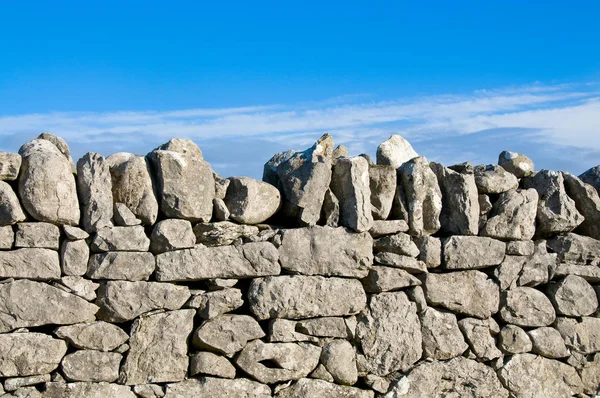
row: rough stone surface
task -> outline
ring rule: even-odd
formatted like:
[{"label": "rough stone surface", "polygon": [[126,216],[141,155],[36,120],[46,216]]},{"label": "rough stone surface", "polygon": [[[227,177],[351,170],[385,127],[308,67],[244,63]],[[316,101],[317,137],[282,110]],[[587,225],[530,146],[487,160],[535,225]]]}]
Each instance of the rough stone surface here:
[{"label": "rough stone surface", "polygon": [[195,397],[208,396],[218,398],[271,398],[271,390],[268,386],[245,378],[240,378],[233,380],[208,377],[202,377],[198,379],[190,379],[179,383],[167,385],[165,398]]},{"label": "rough stone surface", "polygon": [[534,254],[535,250],[535,245],[533,241],[511,241],[507,242],[506,251],[506,255],[510,255],[529,256]]},{"label": "rough stone surface", "polygon": [[123,203],[114,203],[113,210],[113,216],[115,225],[120,226],[132,226],[139,225],[143,222],[136,217],[130,209]]},{"label": "rough stone surface", "polygon": [[378,146],[376,156],[377,165],[389,165],[396,169],[400,167],[404,163],[414,158],[419,156],[414,150],[408,141],[399,135],[393,134],[385,141]]},{"label": "rough stone surface", "polygon": [[0,251],[0,278],[26,278],[34,280],[48,280],[60,278],[60,266],[58,254],[56,251],[38,248],[24,248],[20,249],[7,251]]},{"label": "rough stone surface", "polygon": [[264,222],[276,213],[279,209],[281,205],[281,196],[279,190],[275,187],[265,182],[246,177],[230,177],[228,180],[230,181],[224,201],[228,210],[229,210],[231,219],[243,224],[258,224]]},{"label": "rough stone surface", "polygon": [[366,278],[362,279],[361,281],[367,293],[377,293],[397,290],[411,286],[416,286],[421,285],[421,281],[406,271],[402,269],[390,267],[378,266],[372,266]]},{"label": "rough stone surface", "polygon": [[255,226],[241,225],[226,221],[219,222],[207,224],[201,223],[195,225],[193,231],[196,237],[196,242],[208,246],[220,246],[232,244],[236,239],[243,238],[248,238],[259,234],[259,229]]},{"label": "rough stone surface", "polygon": [[415,243],[411,239],[410,235],[401,232],[396,234],[383,237],[375,240],[373,248],[376,253],[383,252],[388,252],[413,257],[417,257],[420,253]]},{"label": "rough stone surface", "polygon": [[532,160],[525,155],[519,153],[508,151],[504,151],[499,154],[498,165],[500,166],[510,173],[514,174],[518,178],[522,178],[527,177],[534,173],[534,164]]},{"label": "rough stone surface", "polygon": [[225,289],[209,292],[194,296],[186,305],[192,308],[196,308],[199,316],[204,319],[210,319],[222,314],[233,311],[241,307],[244,303],[241,290],[232,288],[225,288]]},{"label": "rough stone surface", "polygon": [[582,264],[600,265],[600,240],[596,240],[592,238],[571,233],[564,235],[560,235],[547,241],[547,245],[549,249],[558,254],[558,259],[563,262]]},{"label": "rough stone surface", "polygon": [[537,211],[538,199],[538,194],[536,190],[532,189],[525,190],[512,190],[502,193],[499,198],[495,203],[486,223],[482,230],[482,235],[505,240],[528,240],[532,239],[535,233],[535,223]]},{"label": "rough stone surface", "polygon": [[195,346],[201,349],[215,351],[224,355],[231,357],[242,349],[249,341],[261,338],[266,335],[256,320],[249,316],[245,315],[221,315],[206,321],[194,332],[192,341]]},{"label": "rough stone surface", "polygon": [[600,165],[589,169],[577,177],[585,183],[590,185],[594,187],[600,195]]},{"label": "rough stone surface", "polygon": [[333,167],[330,187],[332,192],[338,200],[340,211],[339,224],[350,228],[358,232],[368,231],[372,227],[373,223],[372,208],[370,199],[371,195],[369,175],[369,166],[367,160],[361,157],[337,159]]},{"label": "rough stone surface", "polygon": [[533,345],[532,350],[535,353],[548,358],[554,359],[568,357],[570,353],[566,346],[564,341],[559,331],[551,327],[542,327],[540,328],[529,331],[528,334],[531,339]]},{"label": "rough stone surface", "polygon": [[105,227],[112,226],[113,210],[113,201],[111,175],[109,165],[105,158],[96,153],[88,152],[77,163],[77,190],[81,207],[81,225],[87,232],[92,233],[97,229]]},{"label": "rough stone surface", "polygon": [[59,250],[59,245],[60,231],[58,227],[52,224],[41,222],[25,222],[16,224],[15,240],[14,244],[15,248],[45,248],[55,250]]},{"label": "rough stone surface", "polygon": [[465,269],[479,269],[499,265],[504,259],[506,248],[506,244],[500,241],[489,238],[482,237],[460,236],[453,236],[442,241],[443,247],[443,264],[445,268],[450,270]]},{"label": "rough stone surface", "polygon": [[86,275],[92,279],[117,280],[140,281],[147,280],[154,271],[155,267],[155,259],[152,253],[144,252],[106,252],[108,253],[93,254],[90,258]]},{"label": "rough stone surface", "polygon": [[318,224],[333,227],[338,227],[339,225],[340,210],[339,201],[333,193],[329,187],[325,194],[321,211],[321,218]]},{"label": "rough stone surface", "polygon": [[419,250],[418,259],[426,264],[427,268],[434,268],[439,267],[442,263],[442,244],[440,239],[429,236],[424,237],[420,237],[415,239],[415,243]]},{"label": "rough stone surface", "polygon": [[11,186],[7,183],[3,181],[0,181],[0,226],[5,226],[24,221],[26,218],[25,214],[18,199],[16,194]]},{"label": "rough stone surface", "polygon": [[41,375],[49,373],[56,369],[68,349],[65,342],[40,333],[15,333],[13,334],[0,334],[0,377],[7,377]]},{"label": "rough stone surface", "polygon": [[508,172],[500,166],[496,165],[481,165],[474,168],[474,172],[475,182],[479,193],[484,194],[499,194],[517,188],[519,184],[517,177],[513,174]]},{"label": "rough stone surface", "polygon": [[64,357],[61,364],[61,369],[66,379],[70,381],[108,382],[113,382],[117,380],[119,376],[119,367],[122,359],[122,355],[118,353],[97,351],[93,350],[79,350]]},{"label": "rough stone surface", "polygon": [[381,252],[376,255],[374,259],[375,263],[392,267],[400,268],[408,272],[408,273],[415,274],[427,272],[427,264],[422,261],[416,259],[412,257],[400,255],[395,253],[385,252]]},{"label": "rough stone surface", "polygon": [[584,279],[575,275],[569,275],[556,283],[549,286],[547,293],[556,310],[557,314],[578,317],[591,315],[598,307],[598,299],[593,287]]},{"label": "rough stone surface", "polygon": [[502,352],[496,347],[496,340],[494,336],[500,332],[499,326],[493,318],[489,318],[484,320],[473,318],[464,318],[458,322],[460,329],[463,333],[473,353],[476,356],[478,360],[486,362],[503,356]]},{"label": "rough stone surface", "polygon": [[578,319],[562,317],[558,317],[555,326],[563,337],[567,346],[572,349],[586,355],[595,353],[600,351],[600,318],[584,317]]},{"label": "rough stone surface", "polygon": [[105,352],[112,351],[126,342],[129,337],[121,328],[112,324],[101,321],[95,321],[95,322],[64,326],[57,328],[54,333],[58,337],[65,340],[78,349],[93,350],[97,350]]},{"label": "rough stone surface", "polygon": [[540,291],[529,287],[520,287],[503,292],[500,313],[500,318],[507,323],[523,327],[538,327],[547,326],[553,323],[556,317],[554,309],[549,299]]},{"label": "rough stone surface", "polygon": [[425,358],[430,358],[436,360],[447,360],[459,356],[465,352],[469,347],[465,341],[458,324],[456,316],[453,313],[440,311],[428,306],[420,316],[422,338],[423,342],[423,353]]},{"label": "rough stone surface", "polygon": [[80,276],[85,274],[88,268],[89,254],[89,247],[85,241],[86,240],[78,240],[70,241],[66,240],[62,242],[60,253],[61,267],[63,274],[73,276]]},{"label": "rough stone surface", "polygon": [[348,386],[342,386],[322,380],[302,378],[290,386],[282,389],[274,395],[274,397],[281,398],[307,398],[314,397],[359,398],[374,398],[374,393],[370,391]]},{"label": "rough stone surface", "polygon": [[577,227],[577,232],[591,237],[595,239],[600,239],[600,199],[598,191],[592,186],[585,183],[576,177],[566,172],[561,172],[564,178],[564,182],[567,194],[574,200],[577,209],[584,218],[583,222]]},{"label": "rough stone surface", "polygon": [[67,225],[63,225],[63,229],[66,238],[71,241],[83,240],[88,238],[89,234],[81,228]]},{"label": "rough stone surface", "polygon": [[407,222],[404,220],[374,220],[373,225],[369,231],[369,232],[373,238],[377,238],[382,237],[388,235],[392,235],[396,234],[400,232],[408,232],[409,228]]},{"label": "rough stone surface", "polygon": [[394,197],[396,191],[397,177],[395,168],[391,166],[379,165],[369,165],[369,179],[371,210],[372,216],[374,220],[386,220],[391,213]]},{"label": "rough stone surface", "polygon": [[150,250],[155,254],[159,254],[168,251],[189,248],[193,248],[196,242],[196,238],[191,224],[188,220],[168,219],[159,222],[155,225],[150,238]]},{"label": "rough stone surface", "polygon": [[235,378],[236,374],[236,369],[227,359],[222,356],[210,352],[202,351],[195,354],[190,361],[190,375],[193,376],[200,374],[206,374],[208,375],[231,379]]},{"label": "rough stone surface", "polygon": [[99,229],[94,237],[90,246],[91,250],[95,252],[122,251],[148,251],[150,246],[150,239],[146,236],[144,228],[141,226],[121,227],[117,226],[115,227],[107,227]]},{"label": "rough stone surface", "polygon": [[13,247],[14,241],[14,232],[12,226],[0,226],[0,250],[9,250]]},{"label": "rough stone surface", "polygon": [[356,364],[356,353],[354,348],[347,340],[334,340],[326,345],[321,352],[321,361],[336,383],[344,385],[354,385],[358,379],[358,374]]},{"label": "rough stone surface", "polygon": [[526,331],[516,325],[506,325],[501,330],[498,337],[498,347],[507,354],[519,354],[529,352],[532,350],[532,342]]},{"label": "rough stone surface", "polygon": [[57,382],[53,383],[48,383],[43,398],[78,398],[82,397],[89,398],[104,398],[108,397],[115,398],[136,398],[136,396],[129,387],[116,384],[106,383],[79,382],[71,383],[66,383]]},{"label": "rough stone surface", "polygon": [[21,166],[22,161],[21,156],[17,153],[6,152],[0,151],[0,181],[13,181],[17,179]]}]

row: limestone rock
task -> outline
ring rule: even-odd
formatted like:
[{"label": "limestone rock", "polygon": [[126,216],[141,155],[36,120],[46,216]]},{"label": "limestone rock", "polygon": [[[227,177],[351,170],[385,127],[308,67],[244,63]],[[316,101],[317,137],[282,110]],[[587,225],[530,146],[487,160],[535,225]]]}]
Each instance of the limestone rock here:
[{"label": "limestone rock", "polygon": [[514,174],[518,178],[522,178],[527,177],[534,173],[534,164],[532,160],[525,155],[514,152],[508,151],[504,151],[500,153],[498,161],[499,166],[500,166],[510,173]]},{"label": "limestone rock", "polygon": [[114,222],[116,226],[132,226],[139,225],[143,222],[136,217],[130,209],[123,203],[114,203],[113,212]]},{"label": "limestone rock", "polygon": [[230,212],[225,203],[223,199],[218,198],[214,198],[216,199],[213,199],[213,218],[217,221],[226,221],[228,220],[230,216]]},{"label": "limestone rock", "polygon": [[528,332],[533,345],[533,352],[548,358],[554,359],[567,357],[571,354],[566,347],[562,337],[558,330],[551,327],[540,327],[542,328],[535,329]]},{"label": "limestone rock", "polygon": [[65,276],[60,279],[59,283],[54,281],[53,286],[61,288],[84,299],[88,301],[93,301],[96,299],[96,295],[95,291],[99,288],[99,284],[92,281],[84,278],[80,276]]},{"label": "limestone rock", "polygon": [[423,286],[427,302],[432,305],[438,305],[457,313],[484,319],[488,318],[497,312],[499,307],[499,287],[482,272],[474,270],[468,271],[454,272],[442,274],[425,274]]},{"label": "limestone rock", "polygon": [[414,158],[419,156],[414,150],[408,141],[399,135],[393,134],[385,141],[378,146],[376,155],[377,165],[389,165],[396,169],[406,162]]},{"label": "limestone rock", "polygon": [[28,376],[27,377],[13,378],[6,379],[4,383],[4,388],[8,391],[14,391],[19,389],[23,387],[27,387],[49,382],[52,380],[49,374],[44,375]]},{"label": "limestone rock", "polygon": [[367,293],[377,293],[396,290],[411,286],[417,286],[421,284],[420,280],[413,276],[403,269],[380,266],[372,266],[366,278],[363,278],[361,281]]},{"label": "limestone rock", "polygon": [[507,243],[506,250],[506,254],[508,255],[529,256],[534,254],[535,250],[535,245],[533,241],[511,241]]},{"label": "limestone rock", "polygon": [[423,353],[425,358],[430,358],[436,360],[447,360],[459,356],[469,348],[459,328],[456,317],[453,313],[440,311],[428,306],[423,312],[420,317],[423,343]]},{"label": "limestone rock", "polygon": [[119,367],[122,359],[122,355],[118,353],[97,351],[93,350],[79,350],[64,357],[61,364],[61,369],[66,378],[71,381],[108,382],[113,382],[117,380],[119,376]]},{"label": "limestone rock", "polygon": [[598,191],[592,186],[585,183],[576,177],[566,172],[561,172],[564,178],[564,182],[567,194],[574,200],[577,209],[584,218],[583,222],[577,227],[577,232],[591,237],[595,239],[600,239],[600,199]]},{"label": "limestone rock", "polygon": [[61,246],[60,254],[61,266],[63,274],[73,276],[80,276],[85,274],[87,270],[89,258],[89,247],[85,241],[86,240],[75,240],[73,241],[65,240]]},{"label": "limestone rock", "polygon": [[335,228],[339,226],[340,209],[339,201],[333,193],[329,187],[325,194],[321,211],[321,218],[319,222],[322,226],[323,225]]},{"label": "limestone rock", "polygon": [[17,248],[44,248],[58,250],[59,246],[60,231],[58,227],[52,224],[41,222],[24,222],[16,225],[16,229],[14,246]]},{"label": "limestone rock", "polygon": [[117,227],[107,227],[99,229],[98,230],[91,243],[90,247],[93,252],[124,251],[137,251],[141,252],[148,251],[150,246],[150,241],[145,233],[144,227],[140,226],[122,227],[115,226]]},{"label": "limestone rock", "polygon": [[76,172],[76,168],[73,159],[72,159],[68,145],[64,139],[60,137],[47,132],[43,132],[36,138],[39,140],[45,140],[51,142],[69,162],[71,171],[74,175]]},{"label": "limestone rock", "polygon": [[371,296],[368,308],[361,312],[357,318],[358,322],[356,333],[370,373],[380,376],[385,376],[396,371],[405,371],[421,358],[422,352],[421,343],[422,339],[420,322],[416,312],[416,305],[410,301],[404,292],[389,292]]},{"label": "limestone rock", "polygon": [[165,392],[162,386],[155,384],[144,384],[140,385],[133,386],[134,393],[141,398],[162,398],[165,396]]},{"label": "limestone rock", "polygon": [[585,172],[580,175],[579,174],[579,178],[585,183],[590,185],[594,187],[600,195],[600,166],[596,166],[591,168]]},{"label": "limestone rock", "polygon": [[480,194],[478,198],[480,210],[479,217],[479,231],[483,228],[487,222],[489,213],[492,210],[493,206],[488,195]]},{"label": "limestone rock", "polygon": [[0,226],[5,226],[24,221],[26,218],[25,214],[18,199],[16,194],[11,186],[7,183],[3,181],[0,181]]},{"label": "limestone rock", "polygon": [[22,161],[21,156],[17,153],[6,152],[0,151],[0,181],[13,181],[17,179],[21,166]]},{"label": "limestone rock", "polygon": [[163,252],[194,247],[196,240],[191,224],[188,220],[172,219],[168,219],[159,222],[155,225],[150,238],[150,250],[155,254],[163,253]]},{"label": "limestone rock", "polygon": [[327,370],[333,377],[336,383],[346,385],[352,385],[356,383],[358,379],[358,376],[356,364],[356,355],[354,347],[347,340],[333,340],[324,347],[321,353],[321,361]]},{"label": "limestone rock", "polygon": [[[321,353],[321,348],[308,343],[264,343],[259,340],[254,340],[246,345],[236,359],[236,364],[247,373],[262,383],[268,384],[291,380],[297,380],[306,376],[315,369],[319,362],[319,358]],[[269,367],[262,363],[264,361],[270,361],[274,366]]]},{"label": "limestone rock", "polygon": [[295,150],[290,150],[282,152],[276,154],[264,165],[263,172],[263,176],[262,180],[276,187],[280,188],[281,184],[277,169],[283,163],[290,159],[294,155],[299,153],[301,151]]},{"label": "limestone rock", "polygon": [[187,373],[189,361],[188,355],[187,340],[193,328],[194,310],[179,310],[141,317],[135,320],[131,329],[129,344],[130,349],[121,370],[120,382],[126,385],[144,384],[149,382],[154,383],[174,382],[183,380]]},{"label": "limestone rock", "polygon": [[358,232],[368,231],[373,226],[373,220],[371,203],[370,199],[371,195],[369,175],[369,166],[367,160],[361,157],[356,157],[352,158],[343,158],[337,159],[333,167],[330,189],[339,201],[340,213],[339,224],[350,228]]},{"label": "limestone rock", "polygon": [[188,287],[154,282],[109,281],[102,284],[98,292],[98,297],[97,304],[101,307],[97,318],[110,322],[124,322],[135,318],[143,314],[157,309],[176,310],[182,307],[190,296]]},{"label": "limestone rock", "polygon": [[155,267],[155,259],[152,253],[144,252],[120,252],[116,251],[97,254],[93,254],[90,258],[86,275],[92,279],[117,280],[138,281],[147,280],[154,271]]},{"label": "limestone rock", "polygon": [[377,165],[369,165],[369,172],[370,200],[372,208],[371,211],[374,220],[386,220],[390,215],[396,190],[397,178],[396,170],[393,166]]},{"label": "limestone rock", "polygon": [[15,234],[14,233],[12,226],[8,225],[10,226],[0,226],[0,250],[9,250],[13,248]]},{"label": "limestone rock", "polygon": [[327,278],[319,276],[277,276],[256,279],[252,280],[248,294],[250,309],[257,319],[262,320],[273,318],[284,318],[295,319],[310,318],[322,316],[343,316],[355,314],[361,311],[366,306],[366,296],[359,280],[336,278]]},{"label": "limestone rock", "polygon": [[318,317],[320,318],[307,319],[294,322],[296,331],[312,336],[349,339],[354,331],[348,331],[350,327],[348,323],[349,318],[333,317]]},{"label": "limestone rock", "polygon": [[220,353],[231,358],[237,352],[244,348],[249,341],[261,338],[266,335],[256,320],[247,315],[228,315],[226,314],[210,319],[205,322],[194,332],[192,341],[195,347],[202,349],[206,349]]},{"label": "limestone rock", "polygon": [[500,327],[492,317],[484,320],[473,318],[463,318],[458,323],[460,328],[469,344],[472,351],[479,360],[486,362],[503,356],[502,352],[496,347],[496,341],[494,336],[500,332]]},{"label": "limestone rock", "polygon": [[584,389],[584,393],[592,395],[597,394],[600,383],[600,354],[595,354],[592,361],[586,363],[583,368],[579,370],[580,377],[581,377]]},{"label": "limestone rock", "polygon": [[531,351],[533,347],[531,339],[525,330],[515,325],[506,325],[501,330],[499,334],[499,348],[507,354],[519,354]]},{"label": "limestone rock", "polygon": [[422,261],[420,261],[412,257],[400,255],[395,253],[381,252],[376,255],[374,259],[375,263],[388,266],[402,269],[411,274],[415,274],[427,272],[427,265]]},{"label": "limestone rock", "polygon": [[592,238],[571,233],[564,235],[560,235],[547,241],[547,245],[549,249],[558,254],[558,258],[561,262],[565,262],[583,264],[600,265],[600,240],[596,240]]},{"label": "limestone rock", "polygon": [[233,311],[242,306],[244,302],[242,298],[241,289],[226,288],[224,289],[210,292],[206,292],[199,295],[194,296],[186,303],[186,307],[197,309],[197,314],[204,319],[210,319],[222,314]]},{"label": "limestone rock", "polygon": [[557,314],[579,317],[580,316],[588,316],[595,312],[598,307],[598,299],[593,287],[581,277],[574,275],[568,275],[555,284],[549,285],[547,293],[556,310]]},{"label": "limestone rock", "polygon": [[51,280],[60,278],[60,266],[58,253],[52,250],[37,248],[24,248],[20,249],[7,251],[0,251],[0,278],[26,278],[34,280]]},{"label": "limestone rock", "polygon": [[222,377],[223,378],[234,379],[236,375],[236,368],[224,357],[210,352],[203,351],[195,353],[190,362],[190,375],[193,376],[200,374],[206,374],[212,376]]},{"label": "limestone rock", "polygon": [[600,352],[600,318],[584,317],[578,319],[562,317],[558,317],[554,326],[560,333],[565,341],[567,347],[586,355]]},{"label": "limestone rock", "polygon": [[430,235],[436,233],[440,228],[440,214],[442,210],[442,194],[435,174],[430,167],[426,157],[417,157],[404,163],[399,170],[400,179],[405,196],[408,213],[408,221],[411,234],[419,236]]},{"label": "limestone rock", "polygon": [[100,228],[112,226],[113,208],[112,184],[109,164],[107,163],[105,158],[96,153],[88,152],[77,162],[77,190],[80,202],[82,215],[81,220],[81,225],[87,232],[92,233]]},{"label": "limestone rock", "polygon": [[0,334],[0,376],[5,377],[40,375],[49,373],[56,369],[67,350],[67,346],[65,342],[40,333],[14,333],[12,334]]},{"label": "limestone rock", "polygon": [[80,217],[80,212],[75,180],[71,170],[71,164],[51,141],[36,139],[22,146],[19,152],[23,159],[19,179],[18,190],[22,205],[35,220],[57,224],[78,225]]},{"label": "limestone rock", "polygon": [[392,235],[396,234],[400,232],[407,232],[409,229],[407,222],[404,220],[375,220],[369,232],[373,238],[377,238],[382,237],[388,235]]},{"label": "limestone rock", "polygon": [[389,252],[412,257],[417,257],[419,254],[419,250],[409,235],[402,233],[398,233],[396,234],[383,237],[374,241],[373,247],[374,253],[385,252]]},{"label": "limestone rock", "polygon": [[514,289],[503,292],[501,307],[499,314],[501,319],[505,322],[523,327],[538,327],[547,326],[553,323],[556,317],[554,309],[549,299],[540,291],[529,287],[519,287]]},{"label": "limestone rock", "polygon": [[512,190],[502,193],[499,198],[495,203],[487,222],[482,230],[482,235],[505,240],[527,240],[532,239],[535,233],[535,223],[537,211],[538,199],[538,194],[536,190],[532,189],[525,190]]},{"label": "limestone rock", "polygon": [[479,193],[484,194],[499,194],[517,188],[519,184],[517,177],[513,174],[508,172],[500,166],[494,165],[479,165],[474,168],[474,172],[475,182]]},{"label": "limestone rock", "polygon": [[56,336],[62,339],[67,340],[70,344],[79,349],[90,350],[98,350],[104,352],[112,351],[126,342],[129,337],[122,329],[112,324],[101,321],[97,321],[89,323],[85,323],[59,327],[54,332]]},{"label": "limestone rock", "polygon": [[[268,337],[269,342],[297,342],[306,341],[316,343],[320,342],[318,338],[296,330],[299,325],[298,321],[283,319],[273,319],[269,322]],[[324,319],[322,318],[313,318],[316,319]],[[330,380],[333,380],[332,376]]]},{"label": "limestone rock", "polygon": [[237,378],[233,380],[208,377],[201,377],[198,379],[189,379],[179,383],[167,385],[165,398],[195,397],[208,396],[216,398],[271,398],[271,389],[267,386],[263,384],[243,378]]},{"label": "limestone rock", "polygon": [[335,228],[315,226],[307,228],[283,230],[281,244],[278,250],[281,267],[285,270],[295,273],[310,275],[340,276],[361,278],[366,276],[373,261],[372,247],[374,242],[368,233],[352,233],[344,228]]},{"label": "limestone rock", "polygon": [[46,398],[79,398],[83,397],[88,398],[104,398],[108,397],[115,398],[136,398],[136,395],[132,392],[130,387],[111,383],[101,383],[83,382],[67,383],[55,382],[46,384],[46,390],[43,397]]},{"label": "limestone rock", "polygon": [[506,248],[506,244],[500,241],[491,238],[472,236],[453,236],[443,240],[443,263],[445,268],[450,270],[465,269],[479,269],[499,265],[504,259]]},{"label": "limestone rock", "polygon": [[314,379],[318,379],[326,381],[331,383],[335,382],[333,377],[326,369],[323,364],[319,364],[315,370],[311,373],[309,377]]},{"label": "limestone rock", "polygon": [[505,290],[514,288],[518,286],[527,286],[531,287],[547,283],[550,275],[554,270],[556,262],[556,254],[535,254],[531,256],[519,256],[507,255],[502,262],[494,271],[494,275],[500,285],[501,290]]},{"label": "limestone rock", "polygon": [[281,203],[281,196],[279,190],[270,184],[247,177],[230,177],[228,180],[230,181],[224,201],[230,213],[230,218],[242,224],[258,224],[264,222],[272,216],[279,210]]},{"label": "limestone rock", "polygon": [[282,389],[275,394],[274,397],[279,398],[309,398],[313,397],[358,398],[374,398],[374,392],[370,391],[348,386],[342,386],[322,380],[303,378],[290,386]]},{"label": "limestone rock", "polygon": [[280,274],[279,255],[274,245],[268,242],[251,242],[238,247],[232,246],[207,247],[199,245],[192,249],[186,249],[162,253],[156,256],[156,280],[165,282],[199,280],[215,278],[248,278],[271,275],[276,275]]},{"label": "limestone rock", "polygon": [[418,259],[426,264],[427,268],[435,268],[440,266],[442,262],[442,244],[440,239],[434,237],[428,236],[420,237],[415,239],[416,246],[418,247],[419,252]]},{"label": "limestone rock", "polygon": [[83,240],[88,238],[89,234],[85,231],[77,227],[67,225],[63,225],[63,230],[67,239],[71,241]]},{"label": "limestone rock", "polygon": [[248,238],[259,234],[259,230],[256,226],[242,225],[237,224],[227,221],[220,221],[222,222],[208,223],[209,224],[199,223],[194,226],[193,231],[196,237],[196,242],[208,246],[218,246],[229,245],[239,238]]},{"label": "limestone rock", "polygon": [[569,275],[575,275],[581,277],[590,283],[600,283],[600,268],[596,266],[592,266],[572,264],[561,264],[563,263],[557,265],[554,275],[554,277],[558,278]]}]

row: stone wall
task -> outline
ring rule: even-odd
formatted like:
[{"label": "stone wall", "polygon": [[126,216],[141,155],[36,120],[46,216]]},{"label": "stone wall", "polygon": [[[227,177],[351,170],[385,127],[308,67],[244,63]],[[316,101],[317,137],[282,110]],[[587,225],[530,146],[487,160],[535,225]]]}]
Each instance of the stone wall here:
[{"label": "stone wall", "polygon": [[64,140],[46,133],[23,146],[18,153],[0,153],[0,373],[4,397],[281,397],[361,398],[374,397],[546,397],[594,396],[600,382],[600,323],[598,301],[600,290],[600,166],[579,176],[546,170],[535,172],[533,162],[524,155],[503,151],[498,165],[474,166],[468,163],[447,167],[421,158],[401,136],[393,136],[379,146],[375,165],[367,155],[352,157],[327,134],[307,150],[279,153],[265,164],[263,182],[243,177],[222,178],[213,172],[195,143],[175,138],[145,156],[119,152],[106,158],[91,152],[74,163]]}]

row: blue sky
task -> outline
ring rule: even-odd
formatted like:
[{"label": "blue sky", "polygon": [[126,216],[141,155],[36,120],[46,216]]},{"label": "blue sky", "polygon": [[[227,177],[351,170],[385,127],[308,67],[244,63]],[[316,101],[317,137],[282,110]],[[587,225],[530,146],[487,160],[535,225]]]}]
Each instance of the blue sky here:
[{"label": "blue sky", "polygon": [[475,163],[493,163],[503,149],[525,152],[542,168],[560,169],[578,174],[600,163],[600,4],[596,1],[509,1],[340,2],[217,2],[96,1],[0,2],[0,149],[12,151],[44,130],[65,137],[76,157],[90,150],[106,155],[119,151],[144,153],[173,137],[191,138],[198,143],[214,169],[224,175],[248,175],[260,178],[262,166],[276,151],[305,148],[327,130],[354,154],[375,152],[376,146],[393,132],[405,136],[422,156],[448,164],[469,160]]}]

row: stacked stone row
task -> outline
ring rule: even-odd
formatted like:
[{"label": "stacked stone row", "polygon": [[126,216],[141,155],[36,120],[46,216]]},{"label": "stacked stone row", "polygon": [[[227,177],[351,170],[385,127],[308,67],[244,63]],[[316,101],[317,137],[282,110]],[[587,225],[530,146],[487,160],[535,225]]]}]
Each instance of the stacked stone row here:
[{"label": "stacked stone row", "polygon": [[278,153],[265,166],[263,182],[241,176],[224,179],[214,173],[193,141],[173,139],[145,156],[117,153],[106,158],[90,152],[74,164],[65,141],[46,132],[14,153],[0,153],[0,376],[4,393],[1,397],[283,397],[425,397],[448,396],[495,397],[535,397],[594,396],[600,383],[600,324],[598,302],[600,291],[600,166],[579,176],[543,170],[536,173],[529,157],[504,151],[495,165],[473,167],[469,163],[446,167],[419,156],[401,136],[393,136],[378,147],[376,166],[367,155],[352,157],[327,134],[307,150]]}]

